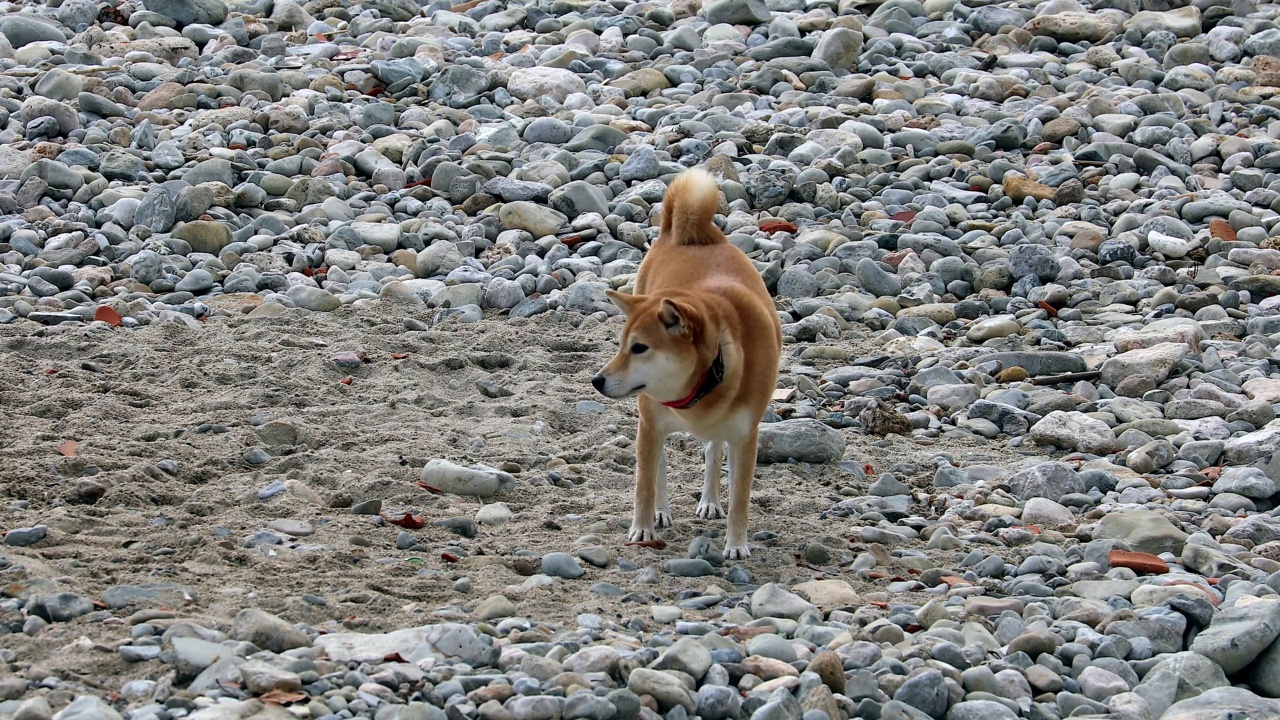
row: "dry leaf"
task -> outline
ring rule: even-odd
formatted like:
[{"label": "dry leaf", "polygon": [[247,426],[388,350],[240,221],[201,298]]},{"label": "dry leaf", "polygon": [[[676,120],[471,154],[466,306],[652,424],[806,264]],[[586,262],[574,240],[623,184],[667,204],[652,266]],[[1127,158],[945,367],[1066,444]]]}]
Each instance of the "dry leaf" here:
[{"label": "dry leaf", "polygon": [[301,692],[289,692],[276,689],[274,689],[258,697],[260,701],[267,704],[280,705],[286,705],[302,701],[308,699],[308,695]]}]

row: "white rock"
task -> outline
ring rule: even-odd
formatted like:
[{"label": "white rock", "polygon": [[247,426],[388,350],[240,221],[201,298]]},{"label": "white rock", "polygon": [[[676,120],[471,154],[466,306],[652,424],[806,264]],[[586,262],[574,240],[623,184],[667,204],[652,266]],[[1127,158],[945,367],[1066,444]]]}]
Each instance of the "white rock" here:
[{"label": "white rock", "polygon": [[1150,250],[1158,252],[1168,259],[1176,259],[1184,257],[1200,244],[1194,240],[1187,240],[1153,231],[1148,234],[1147,241]]},{"label": "white rock", "polygon": [[560,68],[534,67],[514,70],[507,83],[507,89],[514,97],[525,100],[547,97],[562,105],[570,94],[587,92],[585,82],[572,71]]},{"label": "white rock", "polygon": [[441,459],[432,459],[421,471],[420,478],[422,482],[453,494],[486,498],[491,497],[501,491],[515,487],[515,478],[509,474],[481,464],[466,467]]},{"label": "white rock", "polygon": [[512,512],[508,507],[506,503],[499,502],[485,505],[478,510],[475,517],[476,522],[483,525],[498,526],[502,525],[510,521],[513,516]]},{"label": "white rock", "polygon": [[1044,417],[1031,428],[1031,439],[1039,445],[1051,445],[1100,455],[1109,453],[1115,449],[1116,441],[1115,434],[1106,423],[1079,412],[1053,411]]},{"label": "white rock", "polygon": [[1021,518],[1023,523],[1048,527],[1063,527],[1076,525],[1077,520],[1070,510],[1057,502],[1046,498],[1033,498],[1028,500],[1024,506]]},{"label": "white rock", "polygon": [[388,654],[398,653],[406,662],[415,663],[428,658],[443,660],[456,658],[473,665],[479,664],[489,653],[485,645],[481,643],[474,630],[466,625],[447,623],[405,629],[383,634],[337,633],[318,636],[313,645],[324,651],[330,659],[340,663],[363,662],[382,663]]}]

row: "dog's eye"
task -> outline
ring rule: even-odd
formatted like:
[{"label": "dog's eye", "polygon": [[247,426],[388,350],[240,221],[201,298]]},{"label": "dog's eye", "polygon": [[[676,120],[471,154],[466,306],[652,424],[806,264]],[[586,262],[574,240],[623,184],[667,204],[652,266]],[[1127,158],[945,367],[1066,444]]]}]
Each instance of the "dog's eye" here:
[{"label": "dog's eye", "polygon": [[631,353],[635,355],[643,354],[645,352],[649,349],[648,346],[641,343],[633,343],[630,349]]}]

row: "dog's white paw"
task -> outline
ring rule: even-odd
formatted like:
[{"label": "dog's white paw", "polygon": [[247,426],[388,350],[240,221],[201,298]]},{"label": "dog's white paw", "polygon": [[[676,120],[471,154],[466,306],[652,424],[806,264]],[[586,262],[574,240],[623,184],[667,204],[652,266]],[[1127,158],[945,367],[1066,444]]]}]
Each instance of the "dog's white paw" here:
[{"label": "dog's white paw", "polygon": [[655,527],[660,528],[664,528],[671,527],[673,523],[671,509],[661,509],[656,511],[655,516]]},{"label": "dog's white paw", "polygon": [[653,528],[638,528],[633,526],[629,531],[628,542],[641,542],[652,541],[656,539],[656,534]]},{"label": "dog's white paw", "polygon": [[698,517],[709,520],[718,519],[725,517],[724,511],[721,505],[717,503],[702,501],[697,507],[696,513]]},{"label": "dog's white paw", "polygon": [[739,545],[726,545],[723,551],[723,557],[727,560],[744,560],[749,558],[751,553],[746,543]]}]

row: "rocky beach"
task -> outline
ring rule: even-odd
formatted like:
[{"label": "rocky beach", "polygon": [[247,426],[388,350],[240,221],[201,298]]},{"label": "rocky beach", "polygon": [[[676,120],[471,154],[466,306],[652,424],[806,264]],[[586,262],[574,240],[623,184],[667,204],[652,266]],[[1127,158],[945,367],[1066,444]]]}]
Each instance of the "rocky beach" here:
[{"label": "rocky beach", "polygon": [[[1241,0],[1046,0],[738,0],[467,2],[408,0],[49,0],[0,6],[0,720],[794,720],[1280,720],[1280,6]],[[622,320],[604,291],[628,289],[656,229],[667,182],[695,165],[716,174],[724,197],[716,222],[757,266],[777,301],[785,342],[778,389],[762,429],[747,562],[722,561],[723,523],[695,517],[703,448],[687,437],[669,444],[675,523],[657,543],[628,544],[636,408],[595,395],[589,379],[614,352]]]}]

